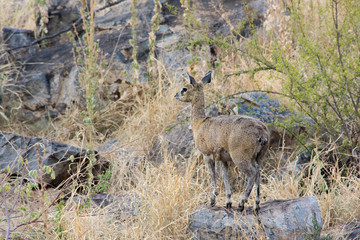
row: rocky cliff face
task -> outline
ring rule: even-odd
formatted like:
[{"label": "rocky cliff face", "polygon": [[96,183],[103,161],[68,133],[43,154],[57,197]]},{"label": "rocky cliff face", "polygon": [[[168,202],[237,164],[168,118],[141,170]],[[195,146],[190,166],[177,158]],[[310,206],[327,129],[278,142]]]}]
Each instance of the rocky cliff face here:
[{"label": "rocky cliff face", "polygon": [[[74,40],[70,41],[67,34],[57,34],[73,24],[80,22],[81,15],[78,9],[79,5],[78,1],[72,0],[52,0],[37,13],[37,29],[35,35],[32,31],[7,28],[3,28],[3,42],[11,49],[31,44],[35,41],[34,36],[39,36],[40,32],[48,39],[28,47],[10,51],[12,62],[17,64],[19,71],[13,76],[11,81],[2,86],[3,90],[0,96],[0,102],[4,109],[7,116],[18,121],[25,122],[35,131],[41,129],[49,120],[62,115],[67,108],[82,101],[82,91],[78,78],[78,69],[74,56]],[[99,44],[104,63],[111,69],[111,74],[129,82],[132,78],[132,47],[128,41],[132,38],[130,0],[126,0],[96,13],[96,40]],[[183,9],[179,1],[161,1],[163,5],[160,18],[161,22],[156,34],[156,46],[155,53],[160,62],[169,69],[170,74],[180,77],[187,65],[190,55],[189,51],[185,49],[180,49],[176,47],[195,33],[187,31],[183,23]],[[240,23],[245,15],[245,5],[238,1],[211,1],[196,1],[194,15],[209,31],[210,37],[222,34],[227,35]],[[148,43],[151,21],[154,14],[154,1],[139,0],[137,6],[137,20],[135,25],[136,33],[137,56],[140,66],[139,82],[146,82]],[[266,8],[263,0],[254,0],[247,3],[246,8],[255,13],[255,22],[260,25]],[[177,9],[176,15],[166,7],[167,2]],[[75,31],[81,36],[82,29],[78,26]],[[105,80],[105,84],[110,88],[113,83]],[[75,44],[80,40],[76,37]],[[226,19],[222,13],[226,13]]]}]

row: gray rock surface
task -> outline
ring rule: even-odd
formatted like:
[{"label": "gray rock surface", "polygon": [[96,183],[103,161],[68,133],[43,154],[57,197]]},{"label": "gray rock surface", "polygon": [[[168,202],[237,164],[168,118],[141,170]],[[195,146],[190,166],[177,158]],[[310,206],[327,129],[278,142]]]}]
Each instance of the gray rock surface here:
[{"label": "gray rock surface", "polygon": [[95,208],[101,208],[105,210],[104,212],[108,214],[115,217],[119,220],[127,220],[132,217],[136,216],[139,212],[141,207],[141,202],[142,200],[140,196],[132,192],[129,192],[121,194],[115,195],[104,193],[99,193],[94,195],[89,198],[86,196],[76,195],[71,198],[67,201],[73,202],[77,204],[81,204],[85,205],[89,203]]},{"label": "gray rock surface", "polygon": [[189,226],[194,233],[194,238],[199,240],[204,239],[258,239],[266,237],[266,239],[313,239],[320,236],[321,229],[323,224],[317,199],[313,196],[308,196],[295,199],[279,200],[268,201],[261,204],[258,217],[253,215],[252,207],[248,207],[243,214],[235,210],[229,211],[222,207],[217,206],[213,207],[201,207],[190,215]]},{"label": "gray rock surface", "polygon": [[[2,35],[3,41],[6,45],[7,48],[16,48],[29,45],[35,40],[34,32],[30,30],[22,29],[18,29],[10,27],[3,27],[2,30]],[[35,46],[30,46],[32,47],[22,48],[12,52],[14,58],[20,58],[24,56],[25,55],[31,54],[37,51],[39,47]],[[0,63],[2,63],[3,57],[5,56],[1,56],[0,59]]]},{"label": "gray rock surface", "polygon": [[26,123],[28,127],[34,131],[38,131],[44,128],[49,122],[49,120],[57,117],[64,113],[67,108],[74,104],[80,104],[82,93],[78,79],[78,68],[73,65],[72,44],[58,44],[58,45],[42,50],[23,60],[23,71],[19,76],[7,81],[3,83],[3,90],[1,96],[3,109],[7,116],[13,121],[18,121]]},{"label": "gray rock surface", "polygon": [[[37,46],[31,47],[32,51],[26,50],[19,55],[14,55],[16,62],[21,62],[19,75],[13,77],[11,81],[4,83],[0,83],[3,90],[0,97],[0,101],[7,117],[12,121],[26,122],[33,131],[39,131],[54,118],[62,115],[69,106],[83,102],[82,92],[77,75],[77,69],[74,65],[73,47],[64,33],[62,36],[48,41],[39,50]],[[129,42],[132,38],[130,0],[125,0],[112,7],[96,13],[96,39],[104,57],[104,62],[112,67],[111,73],[117,76],[121,76],[121,80],[128,81],[132,79],[132,48]],[[167,69],[170,76],[180,79],[181,75],[188,65],[191,54],[187,49],[180,49],[176,46],[193,35],[183,27],[183,10],[180,1],[160,1],[163,5],[160,26],[156,33],[156,56]],[[196,11],[193,16],[211,31],[213,37],[217,34],[229,34],[232,27],[236,27],[245,16],[244,4],[238,1],[215,1],[211,2],[202,0],[194,2]],[[49,36],[74,23],[81,15],[78,9],[80,2],[73,0],[49,0],[45,6],[38,6],[36,24],[37,30],[35,35],[39,36],[41,30],[45,36]],[[141,67],[138,81],[146,81],[148,46],[148,41],[154,6],[154,1],[140,0],[137,3],[136,40],[138,61]],[[5,28],[8,44],[16,42],[16,46],[29,43],[33,40],[33,32],[25,30],[13,30]],[[253,12],[257,24],[261,25],[262,17],[266,10],[266,6],[263,0],[253,0],[246,3],[249,10]],[[165,6],[165,2],[177,7],[177,14],[172,14]],[[228,23],[222,16],[225,12],[228,17]],[[204,53],[204,59],[208,59],[210,53]],[[111,89],[111,82],[106,86]],[[43,23],[39,22],[42,16]],[[81,29],[76,30],[81,34]],[[229,26],[229,21],[233,26]]]},{"label": "gray rock surface", "polygon": [[[20,175],[18,176],[24,175],[31,181],[32,177],[28,175],[29,171],[36,170],[38,171],[39,167],[39,160],[41,157],[41,166],[50,166],[53,170],[55,174],[55,179],[52,179],[50,175],[46,173],[43,177],[43,181],[50,186],[57,186],[70,177],[74,173],[77,168],[79,163],[83,160],[86,155],[86,149],[83,149],[62,143],[56,142],[41,138],[20,136],[12,133],[0,132],[0,172],[7,172],[9,169],[11,174]],[[39,145],[40,156],[35,147]],[[70,156],[74,156],[74,161],[70,161]],[[27,163],[23,164],[22,165],[22,161]]]},{"label": "gray rock surface", "polygon": [[125,166],[130,169],[130,173],[132,168],[133,168],[142,162],[145,156],[144,151],[137,146],[136,146],[129,144],[122,144],[116,139],[107,142],[103,145],[98,148],[97,151],[99,155],[105,158],[106,158],[110,155],[112,155],[116,157],[116,164],[120,165]]},{"label": "gray rock surface", "polygon": [[[57,33],[67,27],[74,24],[81,16],[80,8],[82,7],[81,1],[75,0],[47,0],[45,4],[39,4],[35,5],[35,10],[36,37],[37,39],[46,36],[50,36]],[[46,45],[48,46],[56,44],[62,40],[68,41],[68,38],[65,33],[54,38],[46,40]],[[82,28],[79,26],[76,31],[81,34]],[[89,1],[86,2],[89,4]]]}]

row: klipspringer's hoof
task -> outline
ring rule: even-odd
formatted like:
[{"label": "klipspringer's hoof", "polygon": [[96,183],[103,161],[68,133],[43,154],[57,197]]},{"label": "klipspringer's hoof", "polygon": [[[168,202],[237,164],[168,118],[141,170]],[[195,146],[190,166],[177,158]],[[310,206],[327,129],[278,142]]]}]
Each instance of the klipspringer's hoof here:
[{"label": "klipspringer's hoof", "polygon": [[244,209],[244,205],[239,205],[238,209],[236,209],[240,212],[242,212]]},{"label": "klipspringer's hoof", "polygon": [[232,206],[232,203],[230,202],[228,203],[226,203],[226,209],[231,210]]},{"label": "klipspringer's hoof", "polygon": [[210,201],[210,206],[213,207],[215,206],[215,201]]}]

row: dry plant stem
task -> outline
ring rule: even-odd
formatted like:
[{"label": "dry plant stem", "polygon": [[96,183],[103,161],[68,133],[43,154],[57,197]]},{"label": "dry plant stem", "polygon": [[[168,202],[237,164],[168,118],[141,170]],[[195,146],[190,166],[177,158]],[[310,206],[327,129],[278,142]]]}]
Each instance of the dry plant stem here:
[{"label": "dry plant stem", "polygon": [[[14,229],[11,229],[11,224],[10,220],[11,218],[11,214],[12,214],[14,210],[16,205],[18,202],[21,192],[21,188],[23,184],[24,180],[24,178],[26,171],[26,164],[24,164],[22,172],[22,176],[18,185],[13,188],[13,192],[18,186],[19,188],[19,190],[17,194],[13,205],[10,211],[9,212],[6,210],[6,213],[8,224],[7,234],[5,235],[9,236],[10,234]],[[2,189],[4,196],[4,203],[6,207],[7,210],[8,209],[7,206],[5,190],[2,184]]]},{"label": "dry plant stem", "polygon": [[235,76],[243,74],[254,73],[262,71],[273,70],[275,70],[271,67],[260,67],[258,68],[253,69],[249,70],[246,70],[238,71],[226,74],[225,73],[225,77],[234,76],[235,74]]},{"label": "dry plant stem", "polygon": [[[98,68],[98,44],[94,41],[95,35],[95,13],[94,8],[95,0],[91,0],[90,3],[89,9],[84,9],[81,11],[83,22],[84,27],[85,25],[84,44],[81,48],[83,60],[82,68],[79,75],[80,79],[84,85],[85,91],[86,105],[87,115],[85,119],[85,123],[87,128],[87,136],[89,143],[88,150],[89,156],[89,162],[87,166],[88,178],[88,192],[90,195],[93,178],[92,171],[93,165],[96,160],[95,155],[94,157],[93,135],[95,131],[94,124],[94,118],[96,103],[97,101],[96,96],[96,92],[98,84],[99,79]],[[82,0],[82,5],[86,6],[87,2],[88,1]]]},{"label": "dry plant stem", "polygon": [[255,60],[256,62],[264,64],[267,67],[256,68],[260,70],[258,71],[265,70],[272,70],[276,71],[280,73],[284,73],[279,69],[275,67],[277,66],[275,66],[270,62],[253,55],[254,54],[249,53],[246,51],[242,49],[235,47],[230,47],[235,51],[239,51],[244,54]]},{"label": "dry plant stem", "polygon": [[43,182],[43,177],[45,173],[42,167],[42,162],[43,158],[40,150],[39,145],[38,143],[35,147],[38,158],[39,173],[40,183],[40,198],[42,206],[42,210],[44,218],[44,229],[46,239],[48,235],[47,222],[48,222],[47,215],[47,211],[48,207],[46,207],[45,195],[45,187],[46,187]]},{"label": "dry plant stem", "polygon": [[131,0],[131,4],[130,8],[131,12],[131,16],[130,23],[132,31],[132,39],[129,40],[130,45],[132,46],[132,58],[133,60],[131,66],[132,64],[133,70],[132,79],[135,84],[137,83],[139,76],[139,65],[137,59],[137,50],[138,46],[136,44],[136,29],[137,13],[136,8],[137,4],[137,0]]},{"label": "dry plant stem", "polygon": [[27,222],[16,225],[11,231],[12,232],[19,228],[23,226],[29,225],[35,223],[43,222],[44,221],[39,221],[43,214],[47,213],[50,207],[55,204],[58,200],[60,195],[65,191],[63,189],[57,196],[49,205],[49,206],[45,208],[40,212],[39,216]]},{"label": "dry plant stem", "polygon": [[10,214],[8,212],[8,208],[6,199],[5,190],[3,187],[2,191],[3,195],[3,199],[5,207],[6,216],[7,220],[7,226],[6,237],[5,235],[6,240],[9,238],[11,226],[10,218]]},{"label": "dry plant stem", "polygon": [[154,3],[154,15],[151,20],[152,25],[151,27],[151,31],[149,34],[149,41],[148,39],[149,45],[148,64],[148,69],[149,79],[151,79],[153,78],[153,74],[154,54],[156,47],[156,30],[158,30],[160,21],[160,15],[162,6],[159,0],[155,0]]}]

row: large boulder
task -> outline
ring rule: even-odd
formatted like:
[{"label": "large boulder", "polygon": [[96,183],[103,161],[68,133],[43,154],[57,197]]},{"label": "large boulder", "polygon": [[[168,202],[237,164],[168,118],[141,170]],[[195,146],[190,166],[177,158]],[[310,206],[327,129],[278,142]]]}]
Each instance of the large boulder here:
[{"label": "large boulder", "polygon": [[46,185],[55,187],[59,185],[69,178],[72,174],[76,172],[81,162],[86,163],[87,150],[85,149],[41,138],[21,136],[13,133],[0,132],[0,171],[11,174],[24,177],[37,182],[37,179],[33,179],[29,174],[30,171],[35,170],[39,172],[39,168],[45,166],[51,167],[55,174],[54,180],[49,173],[43,176],[43,181]]},{"label": "large boulder", "polygon": [[261,204],[258,216],[253,215],[252,207],[249,207],[242,213],[235,211],[229,211],[222,207],[217,206],[213,207],[201,207],[190,215],[189,227],[194,233],[194,239],[200,240],[203,239],[241,239],[245,238],[252,239],[257,239],[264,238],[272,240],[279,239],[314,239],[319,238],[323,224],[317,199],[313,196],[309,196],[295,199],[279,200],[269,201]]},{"label": "large boulder", "polygon": [[78,69],[73,63],[72,44],[60,44],[58,45],[44,49],[30,56],[25,59],[21,59],[23,67],[23,71],[17,76],[10,77],[8,81],[3,83],[3,89],[1,97],[3,109],[9,119],[26,123],[32,131],[39,131],[48,124],[50,119],[55,118],[65,113],[66,108],[81,101],[82,93],[78,79]]}]

